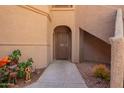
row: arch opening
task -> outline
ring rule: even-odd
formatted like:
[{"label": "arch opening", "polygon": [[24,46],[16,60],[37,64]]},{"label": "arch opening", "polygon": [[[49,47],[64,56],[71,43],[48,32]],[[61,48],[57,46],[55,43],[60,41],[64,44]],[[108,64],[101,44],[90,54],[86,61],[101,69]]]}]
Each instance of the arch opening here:
[{"label": "arch opening", "polygon": [[54,54],[53,58],[56,60],[71,60],[71,56],[72,42],[71,29],[67,26],[61,25],[63,26],[59,26],[55,27],[53,35],[53,56]]}]

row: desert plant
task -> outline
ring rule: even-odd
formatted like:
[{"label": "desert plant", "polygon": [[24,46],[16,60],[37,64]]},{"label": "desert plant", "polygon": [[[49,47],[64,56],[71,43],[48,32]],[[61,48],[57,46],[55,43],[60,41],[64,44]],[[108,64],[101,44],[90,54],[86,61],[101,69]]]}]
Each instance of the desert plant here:
[{"label": "desert plant", "polygon": [[14,50],[10,56],[9,54],[9,59],[12,61],[17,63],[19,60],[20,55],[21,57],[21,52],[18,48],[17,50]]},{"label": "desert plant", "polygon": [[0,83],[0,88],[8,88],[8,83]]},{"label": "desert plant", "polygon": [[30,66],[31,67],[32,67],[33,59],[31,58],[29,58],[26,63],[26,67]]},{"label": "desert plant", "polygon": [[10,72],[6,71],[5,67],[6,69],[5,65],[4,67],[0,68],[0,83],[4,82],[8,82],[8,77],[9,73]]},{"label": "desert plant", "polygon": [[22,62],[18,64],[19,69],[18,72],[18,77],[20,78],[24,78],[25,76],[25,72],[24,71],[26,66],[25,62]]},{"label": "desert plant", "polygon": [[11,75],[13,79],[12,72],[14,76],[15,75],[16,75],[15,73],[17,73],[17,75],[18,79],[19,78],[23,78],[21,79],[25,78],[25,73],[26,75],[25,69],[28,67],[32,67],[33,60],[31,59],[33,58],[30,58],[26,61],[19,63],[19,59],[21,55],[21,51],[19,49],[15,50],[8,56],[3,57],[0,61],[0,87],[10,87],[8,86],[12,87],[14,83],[12,83],[17,81],[15,81],[16,79],[9,80],[12,78],[10,77]]},{"label": "desert plant", "polygon": [[94,76],[97,78],[100,78],[106,81],[109,81],[110,79],[110,72],[108,68],[107,69],[106,65],[100,64],[99,65],[95,65],[93,69]]},{"label": "desert plant", "polygon": [[30,58],[26,61],[22,62],[18,64],[19,69],[18,74],[19,79],[20,78],[24,78],[25,76],[25,68],[29,66],[32,67],[32,64],[33,62],[32,58]]}]

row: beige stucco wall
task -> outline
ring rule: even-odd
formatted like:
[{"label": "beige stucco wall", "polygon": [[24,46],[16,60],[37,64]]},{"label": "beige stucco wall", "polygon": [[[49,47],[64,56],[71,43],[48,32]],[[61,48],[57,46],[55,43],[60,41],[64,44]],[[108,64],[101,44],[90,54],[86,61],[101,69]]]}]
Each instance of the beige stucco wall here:
[{"label": "beige stucco wall", "polygon": [[50,6],[48,5],[32,5],[33,7],[38,9],[44,12],[49,13],[50,11]]},{"label": "beige stucco wall", "polygon": [[53,58],[51,54],[51,33],[52,29],[51,31],[52,25],[51,26],[52,22],[52,19],[51,21],[47,20],[47,41],[48,45],[47,49],[48,47],[47,51],[47,55],[48,59],[47,57],[48,62],[47,60],[48,64],[52,62],[53,60]]},{"label": "beige stucco wall", "polygon": [[[50,6],[38,6],[34,5],[31,7],[37,8],[42,11],[44,15],[28,10],[28,9],[17,6],[0,6],[0,49],[1,49],[0,53],[0,57],[10,53],[13,50],[19,48],[23,53],[21,60],[25,60],[29,57],[33,57],[34,61],[34,66],[36,66],[36,68],[41,68],[46,66],[49,62],[53,62],[53,34],[55,27],[61,25],[65,25],[69,27],[71,29],[72,33],[72,54],[71,59],[72,57],[72,62],[79,62],[80,50],[80,32],[79,28],[81,28],[89,33],[106,42],[109,43],[108,38],[111,36],[113,36],[113,32],[115,28],[114,24],[115,20],[116,8],[112,8],[107,6],[75,6],[75,8],[69,10],[63,9],[65,10],[59,9],[62,11],[54,10],[50,10]],[[105,57],[107,55],[100,55],[103,56],[102,62],[107,60],[109,59]],[[91,58],[94,60],[99,59],[97,58],[92,56]],[[49,20],[48,16],[50,13],[51,20]],[[85,58],[90,59],[90,57],[89,56],[85,56]],[[92,49],[95,55],[95,53],[97,53],[98,52]],[[83,44],[82,47],[84,46]]]},{"label": "beige stucco wall", "polygon": [[32,11],[30,11],[24,8],[17,6],[0,6],[0,57],[4,56],[8,54],[15,49],[19,49],[23,52],[21,60],[25,60],[29,57],[32,57],[34,61],[34,66],[37,68],[41,68],[47,66],[48,62],[47,58],[47,54],[48,46],[49,46],[47,40],[47,30],[48,32],[47,26],[48,28],[47,22],[48,20],[46,16],[39,14],[36,13]]},{"label": "beige stucco wall", "polygon": [[[72,61],[75,62],[79,62],[80,56],[80,37],[80,32],[79,28],[81,28],[86,31],[100,39],[107,43],[111,43],[109,41],[109,37],[112,36],[113,36],[115,24],[115,22],[116,8],[113,8],[105,6],[75,6],[74,12],[73,10],[69,11],[55,11],[55,10],[51,12],[52,22],[52,30],[57,26],[60,25],[66,25],[70,27],[72,31]],[[91,60],[90,57],[86,56],[84,57],[87,58],[89,60],[96,61],[100,61],[102,58],[102,62],[110,62],[110,53],[108,53],[108,54],[103,51],[103,54],[101,54],[100,53],[100,57],[95,58],[97,57],[92,56]],[[53,58],[53,48],[52,41],[53,43],[52,31],[51,35],[51,46],[52,44],[51,51],[51,55]],[[96,54],[99,55],[99,54],[96,49],[96,51],[93,51],[95,55]],[[104,49],[100,48],[102,49],[97,49],[102,51]],[[110,47],[108,50],[110,51]]]},{"label": "beige stucco wall", "polygon": [[105,42],[96,37],[95,37],[92,35],[82,30],[80,30],[80,62],[90,62],[105,63],[109,63],[110,65],[111,53],[111,46]]},{"label": "beige stucco wall", "polygon": [[112,36],[113,36],[114,29],[115,25],[114,26],[115,22],[116,9],[114,8],[103,6],[97,6],[89,5],[91,6],[85,5],[81,5],[83,6],[76,6],[75,14],[76,16],[76,25],[77,23],[79,28],[80,27],[86,31],[90,33],[104,41],[108,43],[109,43],[109,37]]},{"label": "beige stucco wall", "polygon": [[51,38],[50,36],[51,40],[50,38],[51,42],[51,46],[50,44],[51,48],[51,55],[53,60],[53,33],[56,26],[63,25],[67,26],[71,29],[72,33],[72,53],[71,58],[72,62],[79,62],[79,53],[78,40],[76,39],[80,36],[76,36],[78,35],[75,28],[75,12],[72,10],[68,10],[62,11],[64,10],[59,11],[51,10],[52,25]]},{"label": "beige stucco wall", "polygon": [[[80,35],[80,61],[84,61],[99,62],[110,63],[111,56],[110,49],[111,51],[110,45],[109,45],[105,43],[110,43],[108,38],[114,35],[115,28],[115,24],[116,8],[114,8],[107,6],[89,6],[85,5],[83,6],[76,6],[75,9],[75,20],[76,28],[78,29],[80,28],[85,31],[92,35],[94,36],[92,37],[96,37],[99,39],[89,37],[89,36],[85,34],[83,38],[83,35]],[[86,40],[81,40],[82,38]]]}]

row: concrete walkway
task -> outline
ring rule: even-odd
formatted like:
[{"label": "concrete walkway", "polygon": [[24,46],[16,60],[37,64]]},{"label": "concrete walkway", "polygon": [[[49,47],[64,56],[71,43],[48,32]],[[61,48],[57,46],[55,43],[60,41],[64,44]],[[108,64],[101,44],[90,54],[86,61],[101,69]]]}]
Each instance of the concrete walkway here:
[{"label": "concrete walkway", "polygon": [[85,88],[87,87],[82,77],[75,64],[72,63],[67,61],[56,61],[52,63],[48,66],[48,67],[43,73],[37,82],[32,84],[32,85],[26,87],[29,88]]}]

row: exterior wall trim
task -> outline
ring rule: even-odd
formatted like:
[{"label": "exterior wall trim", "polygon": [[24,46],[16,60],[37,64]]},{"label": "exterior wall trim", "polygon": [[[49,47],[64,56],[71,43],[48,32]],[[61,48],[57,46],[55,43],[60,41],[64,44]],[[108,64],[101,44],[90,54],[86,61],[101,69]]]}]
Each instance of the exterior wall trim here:
[{"label": "exterior wall trim", "polygon": [[74,11],[74,8],[52,8],[49,10],[54,11]]},{"label": "exterior wall trim", "polygon": [[49,46],[49,44],[1,44],[0,42],[0,46]]},{"label": "exterior wall trim", "polygon": [[32,6],[28,5],[17,5],[17,6],[28,10],[36,13],[47,17],[49,20],[50,21],[51,21],[51,17],[50,17],[49,13],[43,11]]}]

